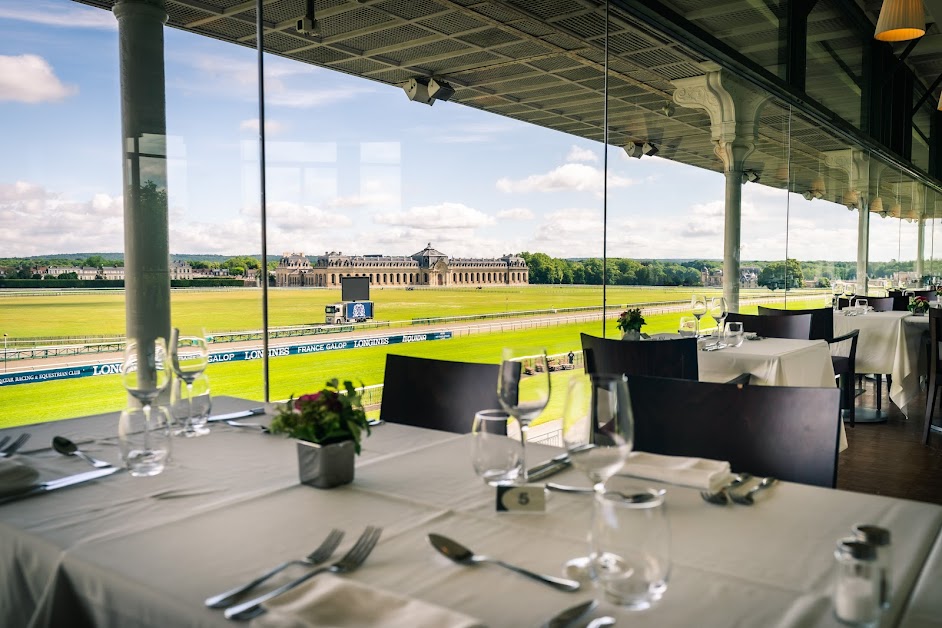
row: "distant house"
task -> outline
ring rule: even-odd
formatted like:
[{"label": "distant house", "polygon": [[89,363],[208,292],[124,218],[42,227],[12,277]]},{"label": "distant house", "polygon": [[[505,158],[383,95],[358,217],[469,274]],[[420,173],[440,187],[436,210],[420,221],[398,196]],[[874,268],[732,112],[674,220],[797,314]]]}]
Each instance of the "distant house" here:
[{"label": "distant house", "polygon": [[171,280],[190,280],[194,278],[194,270],[188,262],[182,261],[172,261],[170,267]]},{"label": "distant house", "polygon": [[[723,269],[710,269],[705,267],[701,269],[701,282],[704,287],[721,287],[723,284]],[[742,267],[740,270],[740,287],[745,288],[753,288],[758,287],[758,279],[759,269],[755,267]]]}]

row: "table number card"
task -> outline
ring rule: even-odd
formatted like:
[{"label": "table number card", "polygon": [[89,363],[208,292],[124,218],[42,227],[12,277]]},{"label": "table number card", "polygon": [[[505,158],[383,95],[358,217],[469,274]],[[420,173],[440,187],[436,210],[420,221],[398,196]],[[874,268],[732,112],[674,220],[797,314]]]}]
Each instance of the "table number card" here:
[{"label": "table number card", "polygon": [[545,511],[545,488],[541,485],[531,485],[527,486],[497,486],[496,512],[509,512],[536,513]]}]

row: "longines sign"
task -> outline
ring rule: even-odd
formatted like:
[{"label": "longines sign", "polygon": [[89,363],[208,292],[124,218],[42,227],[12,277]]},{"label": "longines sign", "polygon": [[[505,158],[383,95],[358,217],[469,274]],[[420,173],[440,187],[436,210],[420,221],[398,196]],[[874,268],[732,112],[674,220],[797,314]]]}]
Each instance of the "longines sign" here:
[{"label": "longines sign", "polygon": [[[269,347],[269,357],[278,357],[335,351],[340,350],[449,339],[453,337],[452,331],[442,331],[416,334],[394,335],[351,339],[286,346]],[[94,376],[119,374],[121,370],[121,362],[111,362],[90,365],[8,373],[0,374],[0,386],[4,386]],[[211,353],[210,363],[246,361],[261,359],[264,351],[262,347],[251,348]]]}]

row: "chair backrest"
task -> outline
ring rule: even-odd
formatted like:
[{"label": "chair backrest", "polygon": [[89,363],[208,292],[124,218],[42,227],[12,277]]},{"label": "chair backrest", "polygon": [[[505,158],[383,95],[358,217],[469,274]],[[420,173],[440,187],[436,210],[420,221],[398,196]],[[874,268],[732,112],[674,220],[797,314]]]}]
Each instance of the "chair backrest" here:
[{"label": "chair backrest", "polygon": [[[867,297],[868,306],[873,308],[873,310],[881,312],[886,311],[893,311],[896,303],[896,297],[889,296],[891,297]],[[908,297],[905,297],[907,305],[908,303]]]},{"label": "chair backrest", "polygon": [[942,308],[930,307],[928,311],[930,344],[929,355],[929,385],[932,386],[938,372],[942,372],[942,352],[940,352],[940,343],[942,343]]},{"label": "chair backrest", "polygon": [[635,423],[634,446],[635,450],[668,455],[700,457],[729,461],[733,471],[775,477],[782,480],[827,487],[835,487],[840,427],[840,391],[836,388],[811,388],[727,385],[675,379],[629,376],[628,381]]},{"label": "chair backrest", "polygon": [[744,331],[754,332],[760,336],[767,337],[799,339],[810,339],[812,314],[800,314],[785,316],[766,316],[730,313],[725,322],[742,322]]},{"label": "chair backrest", "polygon": [[935,289],[926,289],[924,290],[919,290],[913,291],[913,296],[921,296],[925,298],[930,301],[933,301],[937,299],[937,295]]},{"label": "chair backrest", "polygon": [[760,316],[789,316],[807,314],[811,315],[810,339],[814,340],[821,339],[829,342],[833,337],[833,308],[797,309],[788,310],[758,306],[758,312]]},{"label": "chair backrest", "polygon": [[581,338],[587,373],[619,373],[631,375],[646,375],[662,377],[674,377],[695,380],[699,377],[696,338],[650,341],[628,341],[599,338],[583,333]]},{"label": "chair backrest", "polygon": [[475,413],[480,410],[501,408],[497,395],[499,365],[448,361],[389,354],[386,359],[383,394],[380,417],[383,421],[441,430],[456,433],[470,433]]}]

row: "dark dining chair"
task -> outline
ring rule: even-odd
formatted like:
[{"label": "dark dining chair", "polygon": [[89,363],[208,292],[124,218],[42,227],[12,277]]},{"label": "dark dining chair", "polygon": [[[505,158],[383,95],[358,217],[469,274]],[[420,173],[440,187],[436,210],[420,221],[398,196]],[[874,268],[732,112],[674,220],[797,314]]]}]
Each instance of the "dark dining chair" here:
[{"label": "dark dining chair", "polygon": [[730,313],[725,322],[742,322],[744,331],[753,332],[762,337],[768,337],[810,340],[812,315],[808,314],[799,314],[787,316],[765,316],[736,313]]},{"label": "dark dining chair", "polygon": [[601,338],[582,333],[581,340],[587,373],[619,373],[631,375],[646,375],[662,377],[673,377],[694,380],[699,378],[697,347],[696,338],[684,338],[669,340],[647,341],[627,341]]},{"label": "dark dining chair", "polygon": [[925,298],[929,301],[933,301],[937,300],[937,294],[935,289],[926,289],[924,290],[916,290],[912,291],[912,296],[921,296]]},{"label": "dark dining chair", "polygon": [[479,410],[501,408],[497,395],[499,365],[448,361],[389,354],[386,358],[383,393],[380,415],[382,421],[458,433],[470,433],[475,413]]},{"label": "dark dining chair", "polygon": [[855,426],[855,402],[856,394],[854,384],[856,377],[856,367],[855,362],[859,330],[854,330],[842,336],[835,338],[833,334],[834,325],[832,308],[824,308],[787,310],[758,306],[760,316],[788,316],[806,314],[812,315],[811,324],[810,340],[820,339],[828,342],[830,347],[832,364],[835,374],[839,379],[839,386],[842,392],[841,408],[847,410],[851,426]]},{"label": "dark dining chair", "polygon": [[928,368],[928,377],[927,400],[923,432],[923,442],[928,445],[933,416],[939,399],[938,391],[942,384],[942,354],[940,354],[940,342],[942,342],[942,308],[929,308],[929,330],[930,342]]},{"label": "dark dining chair", "polygon": [[[867,299],[869,307],[872,307],[874,311],[894,311],[902,303],[908,304],[908,296],[904,297],[891,296],[885,297],[870,297],[855,296],[848,298],[839,298],[839,309],[841,310],[855,303],[859,299]],[[907,309],[904,305],[903,310]]]},{"label": "dark dining chair", "polygon": [[742,387],[677,379],[629,376],[628,381],[634,417],[634,446],[636,450],[667,455],[699,457],[728,461],[735,472],[747,472],[793,482],[834,488],[836,479],[840,425],[839,413],[840,393],[837,389],[757,386]]}]

